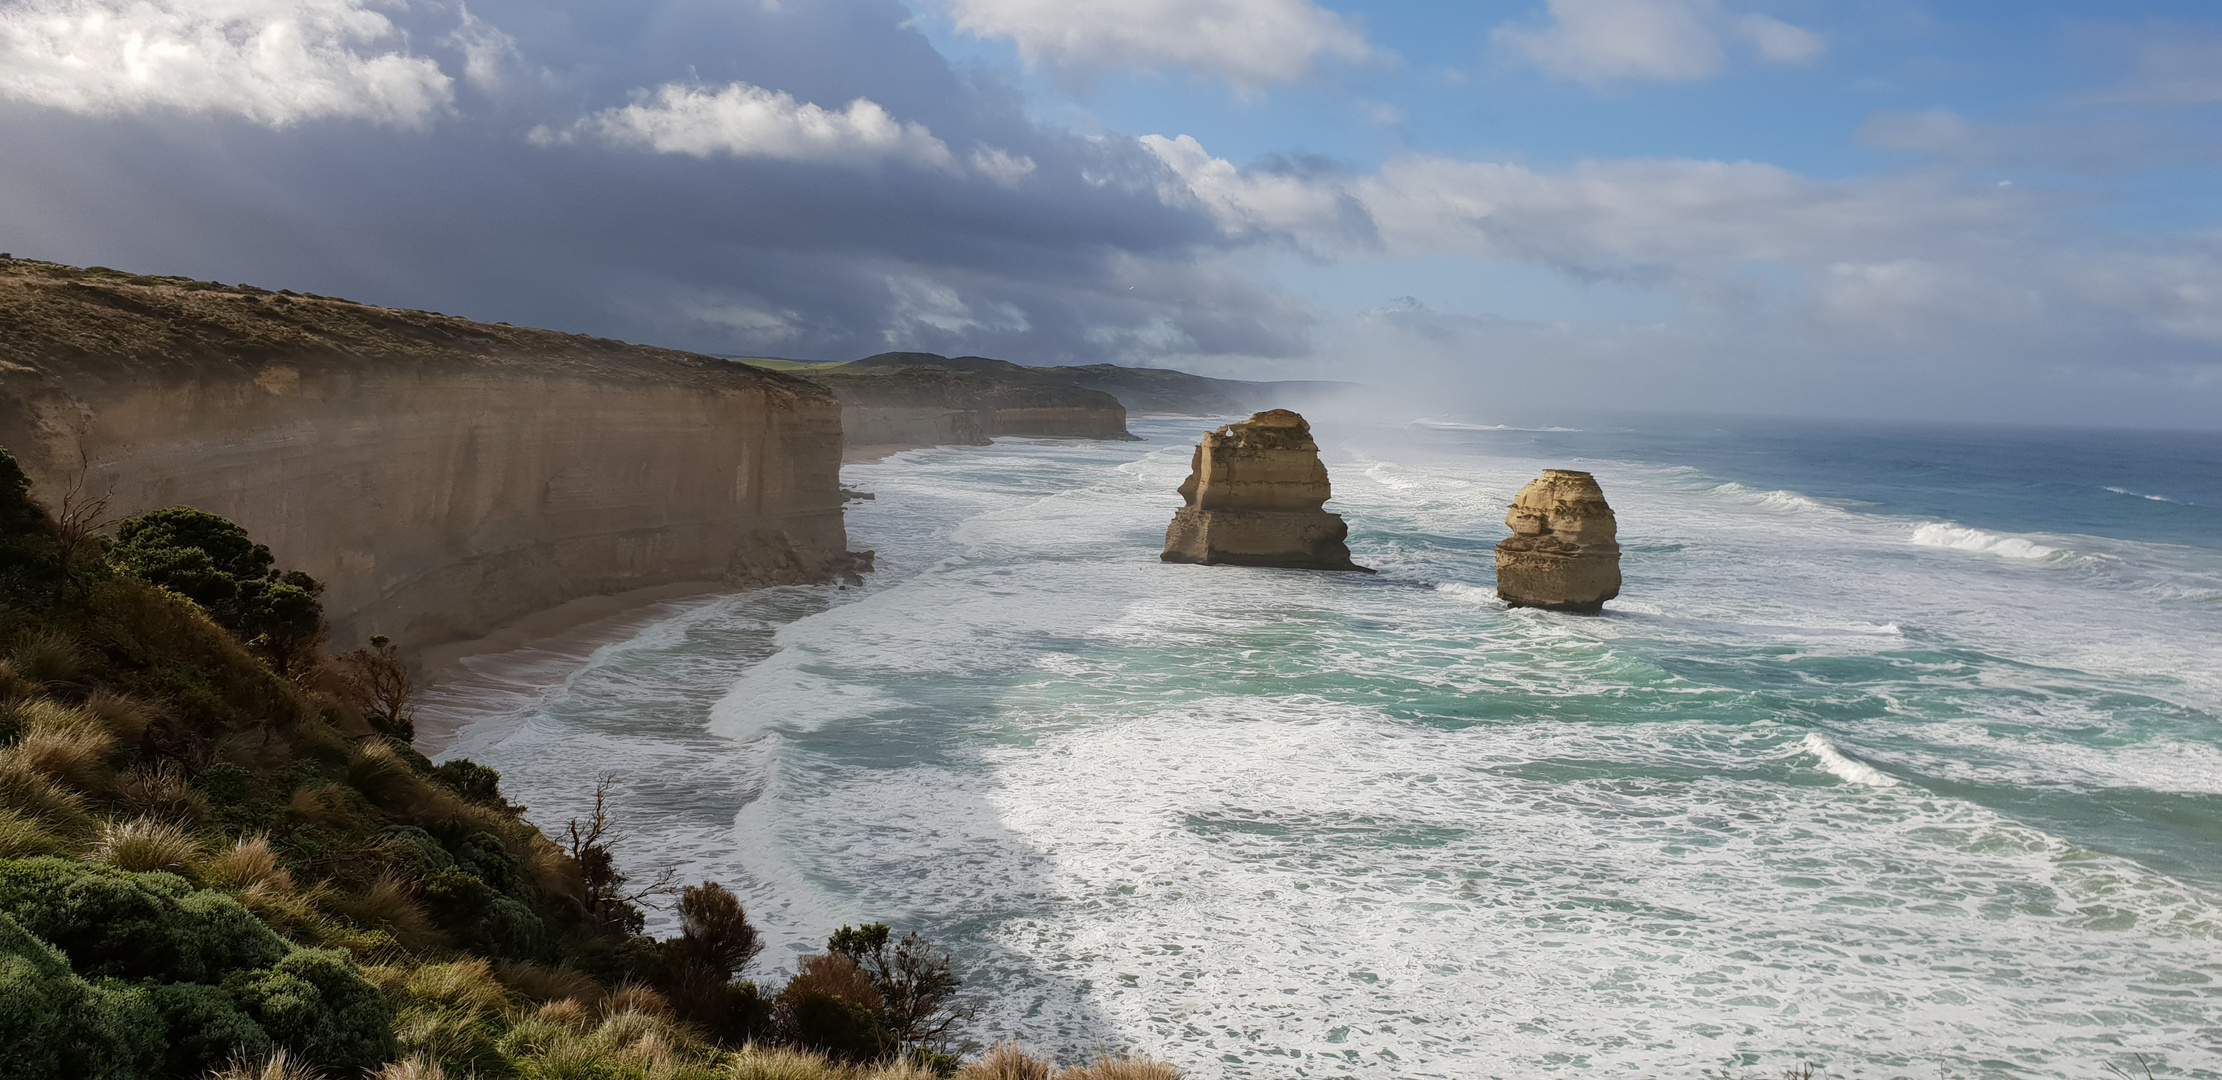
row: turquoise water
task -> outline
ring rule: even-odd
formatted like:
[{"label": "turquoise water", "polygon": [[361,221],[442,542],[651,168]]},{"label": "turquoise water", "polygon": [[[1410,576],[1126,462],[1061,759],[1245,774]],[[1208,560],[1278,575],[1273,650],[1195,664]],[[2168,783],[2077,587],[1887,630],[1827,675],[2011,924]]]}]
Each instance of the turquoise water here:
[{"label": "turquoise water", "polygon": [[[1073,1057],[1103,1048],[1147,1047],[1205,1077],[1767,1075],[1804,1060],[1837,1077],[2098,1077],[2142,1054],[2156,1075],[2222,1077],[2222,446],[2217,437],[1673,425],[1526,432],[1441,422],[1332,428],[1322,441],[1355,556],[1379,576],[1161,564],[1155,557],[1201,421],[1147,419],[1135,444],[1019,440],[909,453],[844,472],[877,500],[851,506],[853,542],[878,549],[880,570],[863,589],[797,588],[663,606],[625,639],[579,656],[528,650],[483,660],[483,684],[434,695],[432,710],[468,723],[449,752],[493,764],[542,825],[560,825],[609,771],[636,873],[668,867],[735,885],[776,942],[766,972],[858,919],[916,928],[954,948],[984,1007],[975,1038],[1011,1037]],[[1506,610],[1492,598],[1491,555],[1512,492],[1546,465],[1593,470],[1619,513],[1628,586],[1603,618]]]}]

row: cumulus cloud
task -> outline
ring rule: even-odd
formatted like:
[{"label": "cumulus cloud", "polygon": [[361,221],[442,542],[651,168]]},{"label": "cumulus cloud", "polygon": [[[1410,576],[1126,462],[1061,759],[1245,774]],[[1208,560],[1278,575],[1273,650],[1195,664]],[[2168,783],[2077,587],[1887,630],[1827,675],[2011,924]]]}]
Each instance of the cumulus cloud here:
[{"label": "cumulus cloud", "polygon": [[753,157],[787,161],[853,165],[895,161],[946,169],[955,167],[949,147],[921,124],[898,121],[877,103],[860,97],[838,111],[796,100],[792,95],[739,81],[717,89],[669,84],[631,104],[591,114],[562,133],[535,132],[540,142],[559,141],[585,135],[620,144],[703,158],[716,156]]},{"label": "cumulus cloud", "polygon": [[1811,31],[1760,14],[1730,20],[1715,0],[1549,0],[1546,19],[1535,25],[1501,25],[1492,33],[1495,44],[1556,76],[1596,86],[1622,80],[1698,81],[1717,74],[1725,67],[1728,38],[1746,42],[1762,62],[1797,63],[1826,51],[1826,41]]},{"label": "cumulus cloud", "polygon": [[0,97],[78,113],[111,114],[165,109],[233,115],[276,127],[330,116],[402,126],[420,126],[445,112],[452,103],[452,81],[433,60],[408,53],[392,22],[361,0],[21,0],[0,10]]},{"label": "cumulus cloud", "polygon": [[1176,68],[1219,76],[1238,87],[1251,88],[1303,79],[1325,60],[1363,60],[1374,53],[1362,33],[1343,18],[1307,0],[1092,0],[1086,4],[1064,0],[944,0],[958,30],[972,36],[1013,40],[1024,62],[1082,72],[1132,68]]}]

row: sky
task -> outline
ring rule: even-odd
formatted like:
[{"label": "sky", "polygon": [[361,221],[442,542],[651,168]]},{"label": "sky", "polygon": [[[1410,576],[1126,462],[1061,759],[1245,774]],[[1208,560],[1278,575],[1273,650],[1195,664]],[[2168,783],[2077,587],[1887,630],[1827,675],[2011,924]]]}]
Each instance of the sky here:
[{"label": "sky", "polygon": [[1964,422],[2222,428],[2222,9],[2213,4],[1764,0],[473,0],[0,0],[0,249],[28,257],[287,288],[725,354],[844,360],[893,349],[990,355],[1027,363],[1127,363],[1247,378],[1335,378],[1377,385],[1417,412],[1488,420],[1634,410]]}]

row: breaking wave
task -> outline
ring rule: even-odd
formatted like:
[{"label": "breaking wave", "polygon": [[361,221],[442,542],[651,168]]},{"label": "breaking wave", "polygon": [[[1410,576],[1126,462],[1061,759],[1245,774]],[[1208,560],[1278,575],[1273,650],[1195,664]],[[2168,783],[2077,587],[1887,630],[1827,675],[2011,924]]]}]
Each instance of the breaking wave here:
[{"label": "breaking wave", "polygon": [[1921,546],[1987,553],[2007,558],[2034,560],[2049,559],[2062,554],[2062,550],[2017,537],[2007,537],[1949,523],[1928,523],[1915,527],[1911,539],[1912,543]]}]

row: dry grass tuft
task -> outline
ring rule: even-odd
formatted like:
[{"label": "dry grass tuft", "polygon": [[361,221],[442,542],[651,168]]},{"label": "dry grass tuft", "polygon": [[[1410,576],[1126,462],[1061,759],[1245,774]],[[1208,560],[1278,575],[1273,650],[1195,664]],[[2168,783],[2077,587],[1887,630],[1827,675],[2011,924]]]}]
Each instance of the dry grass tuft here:
[{"label": "dry grass tuft", "polygon": [[222,1069],[210,1072],[202,1080],[325,1080],[321,1072],[306,1062],[292,1058],[286,1050],[278,1050],[267,1057],[256,1061],[237,1059]]},{"label": "dry grass tuft", "polygon": [[84,796],[66,789],[28,760],[15,753],[14,748],[0,749],[0,806],[38,820],[50,831],[69,836],[80,836],[92,829],[92,822]]},{"label": "dry grass tuft", "polygon": [[932,1069],[906,1058],[878,1066],[867,1075],[868,1080],[940,1080],[939,1074]]},{"label": "dry grass tuft", "polygon": [[541,1021],[577,1031],[583,1031],[593,1023],[593,1014],[588,1006],[575,999],[564,998],[546,1002],[535,1011],[534,1016]]},{"label": "dry grass tuft", "polygon": [[996,1044],[982,1057],[960,1068],[956,1074],[956,1080],[1050,1080],[1056,1068],[1053,1061],[1031,1055],[1013,1043],[1003,1042]]},{"label": "dry grass tuft", "polygon": [[509,992],[492,975],[490,962],[480,957],[451,963],[423,965],[408,973],[402,987],[412,998],[462,1012],[497,1014],[506,1012],[510,1004]]},{"label": "dry grass tuft", "polygon": [[43,827],[39,821],[6,809],[0,809],[0,858],[24,858],[62,853],[70,846]]},{"label": "dry grass tuft", "polygon": [[347,789],[333,782],[296,788],[290,797],[288,804],[289,811],[296,817],[309,823],[332,828],[344,828],[353,823],[357,816],[350,802]]},{"label": "dry grass tuft", "polygon": [[1184,1074],[1176,1065],[1148,1057],[1106,1056],[1086,1065],[1068,1068],[1057,1074],[1056,1080],[1181,1080]]},{"label": "dry grass tuft", "polygon": [[17,671],[11,662],[0,658],[0,703],[32,696],[39,692],[40,686]]},{"label": "dry grass tuft", "polygon": [[327,908],[361,927],[384,931],[404,947],[414,950],[423,948],[433,943],[435,931],[427,913],[414,899],[408,885],[388,871],[382,873],[360,894],[334,894],[325,904]]},{"label": "dry grass tuft", "polygon": [[607,991],[589,975],[571,968],[550,968],[528,962],[501,961],[493,969],[495,977],[511,990],[535,1001],[554,1002],[568,999],[587,1007],[598,1007],[607,996]]},{"label": "dry grass tuft", "polygon": [[199,841],[188,832],[172,824],[147,818],[132,821],[107,823],[86,855],[87,859],[138,872],[167,871],[189,876],[203,853]]},{"label": "dry grass tuft", "polygon": [[99,720],[103,727],[127,745],[139,742],[151,725],[164,715],[160,709],[105,689],[96,689],[85,699],[84,710]]},{"label": "dry grass tuft", "polygon": [[389,1063],[370,1075],[367,1080],[448,1080],[448,1075],[439,1062],[418,1054],[402,1061]]},{"label": "dry grass tuft", "polygon": [[668,1016],[670,1012],[670,1003],[664,996],[648,986],[636,983],[628,982],[620,985],[601,1005],[605,1014],[635,1013],[652,1016]]},{"label": "dry grass tuft", "polygon": [[142,765],[125,772],[117,783],[117,798],[124,808],[135,815],[192,826],[205,822],[213,814],[213,808],[206,794],[195,788],[177,762],[166,759],[152,765]]},{"label": "dry grass tuft", "polygon": [[835,1064],[818,1054],[786,1047],[760,1047],[750,1046],[736,1053],[730,1063],[725,1080],[850,1080],[857,1077],[855,1071]]},{"label": "dry grass tuft", "polygon": [[206,861],[201,868],[201,878],[205,883],[244,892],[257,891],[267,894],[292,894],[296,887],[290,871],[284,867],[265,834],[241,836],[231,848]]},{"label": "dry grass tuft", "polygon": [[30,632],[18,638],[8,651],[6,658],[8,665],[23,678],[32,682],[49,684],[74,682],[84,675],[89,665],[87,654],[74,639],[58,631],[50,629]]},{"label": "dry grass tuft", "polygon": [[15,746],[6,749],[5,754],[26,764],[29,768],[62,784],[83,791],[101,791],[108,779],[107,758],[114,748],[114,738],[103,730],[83,728],[38,728],[27,730]]},{"label": "dry grass tuft", "polygon": [[383,808],[403,808],[419,802],[427,785],[398,753],[392,744],[381,738],[366,740],[351,747],[346,771],[347,781],[374,804]]}]

